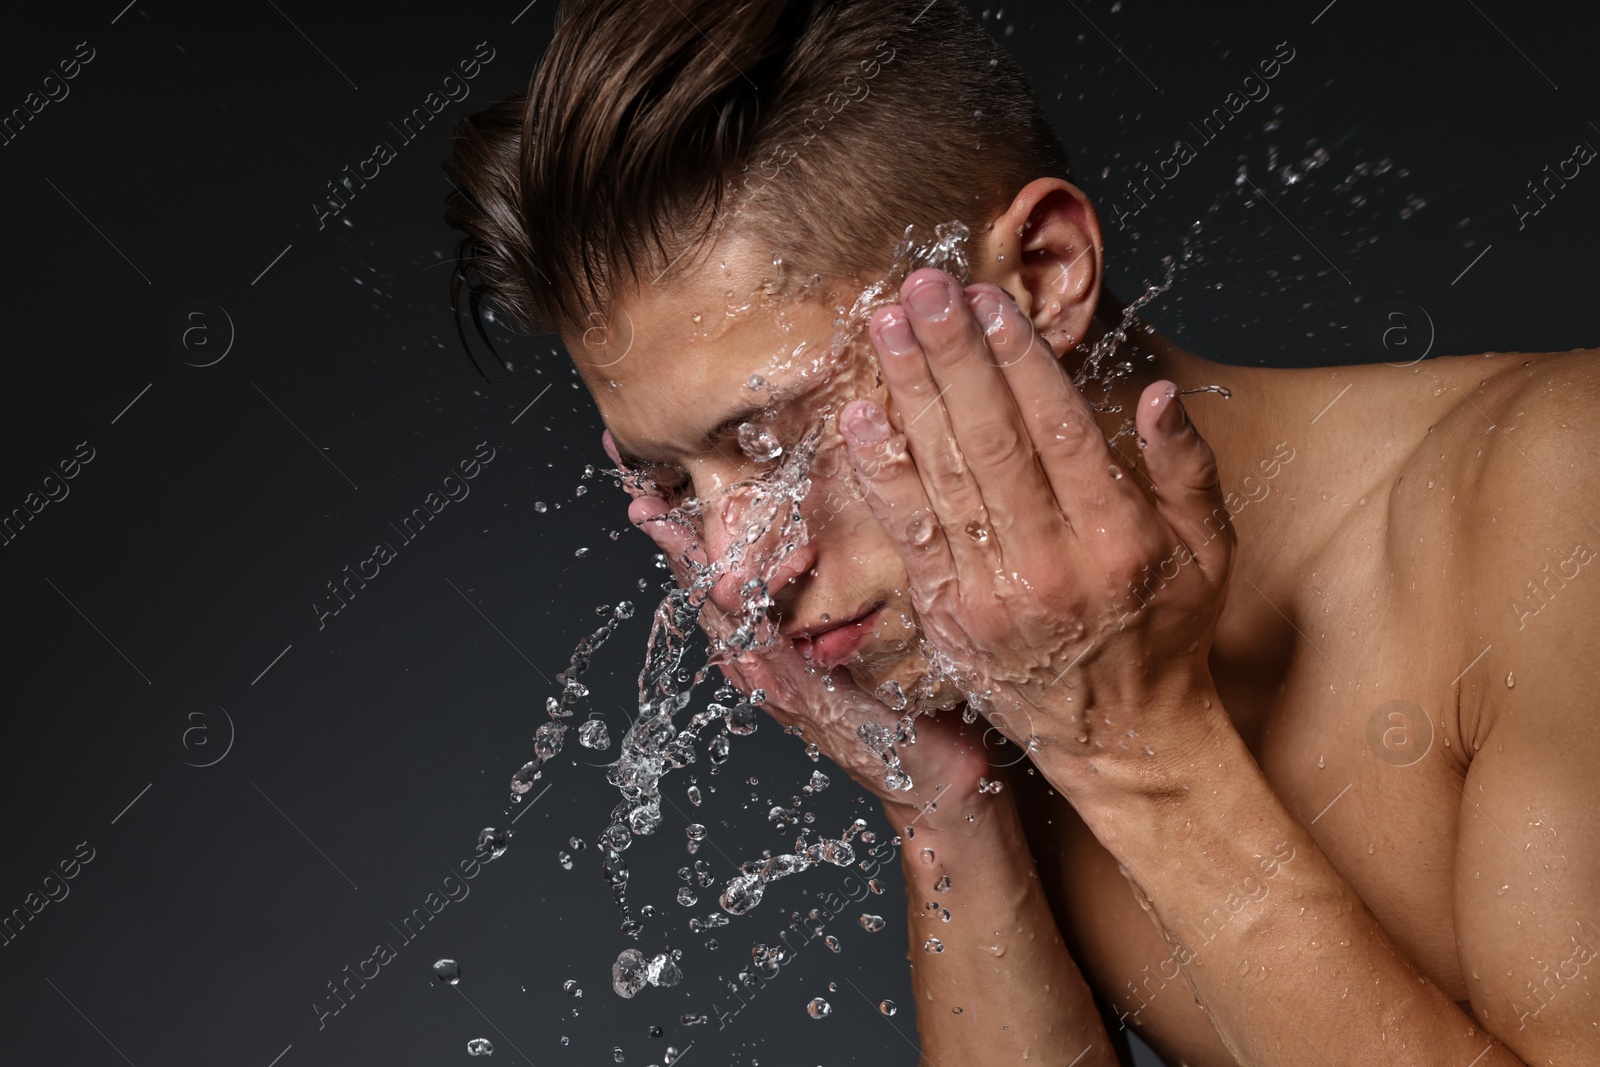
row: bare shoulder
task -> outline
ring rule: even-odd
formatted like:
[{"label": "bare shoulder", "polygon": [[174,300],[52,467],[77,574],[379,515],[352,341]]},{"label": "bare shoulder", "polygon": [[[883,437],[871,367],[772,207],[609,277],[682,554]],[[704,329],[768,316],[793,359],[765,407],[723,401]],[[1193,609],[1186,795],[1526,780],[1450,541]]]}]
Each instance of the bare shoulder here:
[{"label": "bare shoulder", "polygon": [[[1464,577],[1462,671],[1453,683],[1462,709],[1462,745],[1469,762],[1459,791],[1465,803],[1457,830],[1453,909],[1457,949],[1476,1018],[1526,1063],[1600,1062],[1592,1001],[1537,985],[1541,965],[1550,973],[1594,958],[1590,917],[1600,905],[1600,829],[1593,818],[1600,796],[1593,760],[1600,742],[1600,526],[1600,352],[1511,357],[1508,367],[1465,397],[1452,417],[1467,435],[1456,440],[1473,481],[1461,483],[1462,542],[1469,561]],[[1525,921],[1537,900],[1538,922]]]},{"label": "bare shoulder", "polygon": [[[1463,495],[1456,503],[1468,565],[1473,649],[1488,647],[1483,663],[1491,679],[1515,681],[1516,668],[1592,652],[1593,625],[1600,620],[1600,431],[1600,351],[1505,356],[1509,364],[1473,389],[1462,388],[1462,397],[1451,414],[1447,446],[1454,450]],[[1486,735],[1504,698],[1486,701],[1479,735]]]},{"label": "bare shoulder", "polygon": [[1558,501],[1553,496],[1592,485],[1600,427],[1600,350],[1577,350],[1571,352],[1507,356],[1512,363],[1484,379],[1475,391],[1463,392],[1459,414],[1466,425],[1476,415],[1488,444],[1479,504],[1489,506]]}]

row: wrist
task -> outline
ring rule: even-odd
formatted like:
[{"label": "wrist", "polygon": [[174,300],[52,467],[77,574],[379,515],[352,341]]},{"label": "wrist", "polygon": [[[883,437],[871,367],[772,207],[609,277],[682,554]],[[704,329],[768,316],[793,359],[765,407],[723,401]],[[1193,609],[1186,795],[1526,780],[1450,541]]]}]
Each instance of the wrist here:
[{"label": "wrist", "polygon": [[1104,721],[1137,724],[1120,736],[1111,737],[1113,730],[1083,731],[1076,736],[1042,738],[1032,757],[1042,774],[1087,818],[1091,809],[1136,806],[1146,803],[1171,804],[1215,786],[1222,766],[1242,752],[1249,754],[1208,679],[1203,685],[1189,687],[1171,696],[1149,698],[1128,712],[1111,712]]},{"label": "wrist", "polygon": [[959,787],[941,783],[926,790],[926,800],[916,801],[901,794],[883,801],[885,814],[894,832],[904,840],[903,848],[912,850],[913,842],[936,838],[973,838],[987,831],[998,809],[1012,803],[1010,795],[1004,789],[1004,774],[996,770],[993,784],[984,779]]}]

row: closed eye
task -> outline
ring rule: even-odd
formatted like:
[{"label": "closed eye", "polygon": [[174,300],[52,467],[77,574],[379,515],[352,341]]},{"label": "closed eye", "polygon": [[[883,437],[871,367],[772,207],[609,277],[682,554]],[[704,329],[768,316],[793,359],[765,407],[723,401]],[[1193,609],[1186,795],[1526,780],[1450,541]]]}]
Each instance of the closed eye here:
[{"label": "closed eye", "polygon": [[687,471],[677,464],[665,463],[644,463],[640,471],[653,489],[669,499],[676,499],[684,494],[691,486],[691,480]]}]

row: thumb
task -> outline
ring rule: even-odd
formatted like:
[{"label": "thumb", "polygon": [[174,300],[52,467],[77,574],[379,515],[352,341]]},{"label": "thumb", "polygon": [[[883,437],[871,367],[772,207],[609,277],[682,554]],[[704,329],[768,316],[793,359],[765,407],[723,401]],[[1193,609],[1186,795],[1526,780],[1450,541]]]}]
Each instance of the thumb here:
[{"label": "thumb", "polygon": [[1230,514],[1223,500],[1215,454],[1191,422],[1174,383],[1163,379],[1153,383],[1142,392],[1135,421],[1140,436],[1145,440],[1144,461],[1156,494],[1156,509],[1169,526],[1189,546],[1204,572],[1216,581],[1226,573],[1235,536]]}]

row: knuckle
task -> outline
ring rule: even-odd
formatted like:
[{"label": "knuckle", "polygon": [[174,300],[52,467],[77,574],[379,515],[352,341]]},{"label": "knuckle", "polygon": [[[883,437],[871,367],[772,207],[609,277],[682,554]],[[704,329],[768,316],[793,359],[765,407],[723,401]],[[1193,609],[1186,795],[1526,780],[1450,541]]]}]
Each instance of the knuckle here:
[{"label": "knuckle", "polygon": [[969,431],[963,444],[962,451],[974,463],[986,466],[996,466],[1020,458],[1024,452],[1022,436],[1009,420],[997,420],[979,425]]},{"label": "knuckle", "polygon": [[954,456],[942,456],[930,462],[926,471],[929,488],[936,494],[942,497],[954,497],[968,485],[969,473],[966,467]]},{"label": "knuckle", "polygon": [[1043,446],[1046,451],[1065,454],[1078,452],[1102,439],[1101,433],[1088,417],[1074,410],[1069,411],[1049,429]]}]

